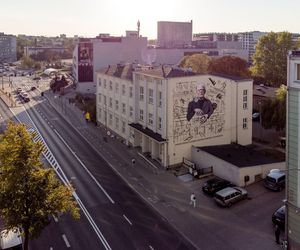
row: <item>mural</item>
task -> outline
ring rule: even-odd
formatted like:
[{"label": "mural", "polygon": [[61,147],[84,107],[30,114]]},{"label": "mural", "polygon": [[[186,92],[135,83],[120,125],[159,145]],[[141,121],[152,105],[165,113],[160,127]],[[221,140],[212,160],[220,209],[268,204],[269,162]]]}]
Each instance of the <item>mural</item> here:
[{"label": "mural", "polygon": [[93,46],[92,42],[80,42],[78,45],[78,81],[81,82],[92,82],[93,80]]},{"label": "mural", "polygon": [[176,144],[183,143],[215,137],[222,135],[224,131],[225,117],[225,102],[224,98],[226,93],[226,80],[218,80],[216,81],[209,77],[205,82],[180,82],[176,84],[173,90],[173,116],[174,120],[173,125],[173,142]]}]

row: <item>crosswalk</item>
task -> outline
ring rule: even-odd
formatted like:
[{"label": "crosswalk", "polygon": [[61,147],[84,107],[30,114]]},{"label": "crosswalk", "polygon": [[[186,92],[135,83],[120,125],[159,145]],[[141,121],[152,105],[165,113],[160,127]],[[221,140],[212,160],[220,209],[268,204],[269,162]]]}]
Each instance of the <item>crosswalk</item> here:
[{"label": "crosswalk", "polygon": [[32,135],[34,143],[35,142],[40,142],[42,145],[42,153],[45,158],[47,160],[58,176],[64,184],[69,186],[70,184],[69,180],[68,179],[65,175],[59,164],[49,148],[46,143],[39,131],[30,117],[25,108],[24,108],[22,112],[14,113],[13,109],[12,111],[18,121],[18,122],[25,125],[28,132]]}]

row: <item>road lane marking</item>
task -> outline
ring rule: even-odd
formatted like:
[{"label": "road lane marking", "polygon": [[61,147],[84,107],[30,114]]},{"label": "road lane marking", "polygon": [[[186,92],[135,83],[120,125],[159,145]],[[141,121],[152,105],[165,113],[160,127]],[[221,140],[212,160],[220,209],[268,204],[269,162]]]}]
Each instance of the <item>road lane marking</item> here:
[{"label": "road lane marking", "polygon": [[54,131],[66,146],[69,150],[75,157],[83,167],[90,176],[94,181],[97,185],[107,197],[113,205],[115,203],[114,201],[106,191],[96,179],[87,168],[80,159],[74,152],[62,137],[54,128],[53,132]]},{"label": "road lane marking", "polygon": [[58,222],[58,218],[56,216],[52,215],[55,222],[57,223]]},{"label": "road lane marking", "polygon": [[133,225],[131,221],[123,214],[123,216],[128,223],[132,226]]},{"label": "road lane marking", "polygon": [[150,244],[149,247],[151,250],[155,250],[154,249]]},{"label": "road lane marking", "polygon": [[69,248],[71,247],[65,234],[63,234],[62,237],[68,249]]}]

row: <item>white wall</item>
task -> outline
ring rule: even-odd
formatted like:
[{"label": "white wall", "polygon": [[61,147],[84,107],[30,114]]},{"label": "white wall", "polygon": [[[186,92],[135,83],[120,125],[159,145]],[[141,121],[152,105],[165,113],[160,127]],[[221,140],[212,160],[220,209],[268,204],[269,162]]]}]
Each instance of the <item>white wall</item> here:
[{"label": "white wall", "polygon": [[260,175],[264,179],[271,169],[279,169],[286,170],[286,163],[284,162],[275,163],[246,167],[238,167],[217,157],[206,152],[196,147],[192,147],[192,154],[191,161],[195,163],[198,169],[200,168],[204,168],[212,166],[213,168],[213,174],[219,177],[227,180],[239,186],[245,186],[244,177],[248,175],[250,180],[246,183],[248,185],[255,182],[255,175]]}]

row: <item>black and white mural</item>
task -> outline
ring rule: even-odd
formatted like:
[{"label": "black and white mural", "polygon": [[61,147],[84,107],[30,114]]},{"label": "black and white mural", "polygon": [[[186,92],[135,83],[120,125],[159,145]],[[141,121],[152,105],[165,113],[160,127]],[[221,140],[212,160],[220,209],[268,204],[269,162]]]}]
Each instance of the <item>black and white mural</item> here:
[{"label": "black and white mural", "polygon": [[224,133],[225,115],[225,104],[226,84],[226,80],[213,80],[212,78],[208,78],[200,82],[178,82],[173,89],[173,116],[174,120],[173,129],[173,141],[175,144],[191,142],[192,141],[205,139],[220,136]]}]

